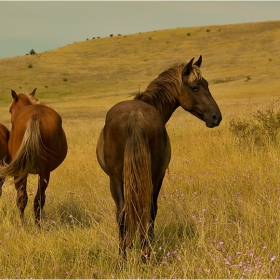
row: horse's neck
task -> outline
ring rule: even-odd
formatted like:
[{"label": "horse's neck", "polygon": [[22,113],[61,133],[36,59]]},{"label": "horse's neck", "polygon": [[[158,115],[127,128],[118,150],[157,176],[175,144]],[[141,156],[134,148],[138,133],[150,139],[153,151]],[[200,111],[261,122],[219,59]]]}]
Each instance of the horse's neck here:
[{"label": "horse's neck", "polygon": [[177,109],[178,105],[174,102],[170,102],[170,104],[162,104],[164,105],[160,108],[157,108],[157,109],[162,116],[163,116],[165,124],[166,124],[172,115],[175,110]]},{"label": "horse's neck", "polygon": [[155,108],[156,108],[159,113],[163,116],[165,124],[166,124],[172,115],[174,111],[178,108],[179,104],[178,103],[175,99],[172,100],[163,98],[159,98],[157,97],[156,99],[152,98],[145,98],[145,93],[147,92],[144,92],[139,100],[141,100],[149,104]]}]

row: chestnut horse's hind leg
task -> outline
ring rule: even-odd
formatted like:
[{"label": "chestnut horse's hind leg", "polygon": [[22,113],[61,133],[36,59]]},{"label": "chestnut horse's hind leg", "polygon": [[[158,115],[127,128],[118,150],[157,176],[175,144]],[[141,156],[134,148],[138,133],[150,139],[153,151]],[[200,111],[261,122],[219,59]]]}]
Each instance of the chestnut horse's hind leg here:
[{"label": "chestnut horse's hind leg", "polygon": [[40,223],[42,211],[45,204],[45,191],[48,185],[50,175],[49,171],[48,173],[42,174],[37,177],[39,177],[38,184],[38,188],[37,193],[34,200],[34,205],[35,223],[36,225],[40,226]]},{"label": "chestnut horse's hind leg", "polygon": [[20,218],[23,225],[24,217],[24,211],[28,201],[28,198],[26,190],[27,178],[27,176],[21,180],[17,181],[17,177],[15,177],[15,185],[17,192],[17,199],[16,203],[18,208],[20,211]]}]

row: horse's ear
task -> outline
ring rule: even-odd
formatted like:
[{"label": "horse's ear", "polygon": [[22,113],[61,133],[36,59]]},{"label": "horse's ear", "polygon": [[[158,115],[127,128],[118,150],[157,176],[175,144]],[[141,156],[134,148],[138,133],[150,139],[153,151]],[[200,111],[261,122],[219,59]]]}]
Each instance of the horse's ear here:
[{"label": "horse's ear", "polygon": [[200,67],[201,66],[202,60],[202,56],[200,55],[199,59],[193,64],[197,66]]},{"label": "horse's ear", "polygon": [[15,91],[13,90],[11,90],[11,94],[13,98],[15,101],[16,103],[18,101],[18,97]]},{"label": "horse's ear", "polygon": [[36,88],[29,94],[32,96],[34,96],[36,92],[37,88]]},{"label": "horse's ear", "polygon": [[183,71],[183,75],[189,75],[192,71],[192,67],[194,58],[192,58],[188,64],[184,67]]}]

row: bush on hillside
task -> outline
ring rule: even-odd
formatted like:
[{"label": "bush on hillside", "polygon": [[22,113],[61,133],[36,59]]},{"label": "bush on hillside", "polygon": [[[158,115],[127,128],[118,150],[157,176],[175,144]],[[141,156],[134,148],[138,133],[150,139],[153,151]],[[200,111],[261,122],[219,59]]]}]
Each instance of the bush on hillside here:
[{"label": "bush on hillside", "polygon": [[280,110],[275,110],[275,104],[273,104],[265,110],[257,110],[256,114],[253,115],[251,119],[242,120],[238,119],[234,119],[230,120],[230,130],[237,139],[238,139],[239,143],[260,145],[274,144],[278,143],[278,136],[280,129]]},{"label": "bush on hillside", "polygon": [[29,53],[31,54],[29,55],[35,55],[36,53],[34,49],[31,49]]}]

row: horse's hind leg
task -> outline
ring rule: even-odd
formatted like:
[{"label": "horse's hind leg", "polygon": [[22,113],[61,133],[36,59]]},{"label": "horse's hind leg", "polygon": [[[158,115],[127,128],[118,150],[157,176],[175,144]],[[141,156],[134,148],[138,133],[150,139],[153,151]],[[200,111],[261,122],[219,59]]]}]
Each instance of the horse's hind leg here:
[{"label": "horse's hind leg", "polygon": [[157,202],[159,193],[161,188],[162,184],[165,174],[160,178],[160,180],[156,182],[154,180],[153,183],[154,189],[153,193],[151,210],[150,223],[148,232],[150,242],[152,243],[154,240],[154,226],[158,208]]},{"label": "horse's hind leg", "polygon": [[117,219],[119,230],[119,264],[121,268],[123,264],[126,260],[126,256],[127,238],[127,232],[124,219],[125,219],[125,214],[117,205]]},{"label": "horse's hind leg", "polygon": [[20,211],[20,218],[23,225],[24,219],[24,211],[28,201],[27,191],[26,193],[27,176],[21,180],[17,181],[17,177],[15,177],[15,185],[17,192],[17,198],[16,202],[17,206]]},{"label": "horse's hind leg", "polygon": [[48,185],[50,175],[49,171],[48,173],[42,174],[39,175],[38,186],[37,194],[36,195],[34,201],[34,205],[35,223],[36,225],[40,226],[40,223],[42,211],[45,204],[45,191]]},{"label": "horse's hind leg", "polygon": [[148,230],[142,227],[142,225],[140,225],[140,234],[141,252],[141,259],[145,264],[150,257],[151,247],[150,241],[148,235]]},{"label": "horse's hind leg", "polygon": [[117,178],[113,179],[115,178],[110,177],[110,187],[111,193],[116,205],[117,209],[117,215],[116,213],[119,232],[119,253],[118,268],[121,269],[123,265],[123,264],[126,260],[126,256],[127,236],[127,232],[125,224],[125,214],[123,210],[124,204],[123,183]]},{"label": "horse's hind leg", "polygon": [[157,203],[159,192],[161,188],[162,183],[164,176],[160,179],[159,183],[157,180],[157,182],[153,181],[153,185],[157,188],[153,190],[152,205],[151,204],[150,221],[148,227],[148,229],[146,229],[141,226],[140,227],[140,238],[142,255],[141,256],[143,262],[145,263],[150,258],[151,246],[154,240],[154,224],[157,213],[157,209],[158,209]]}]

